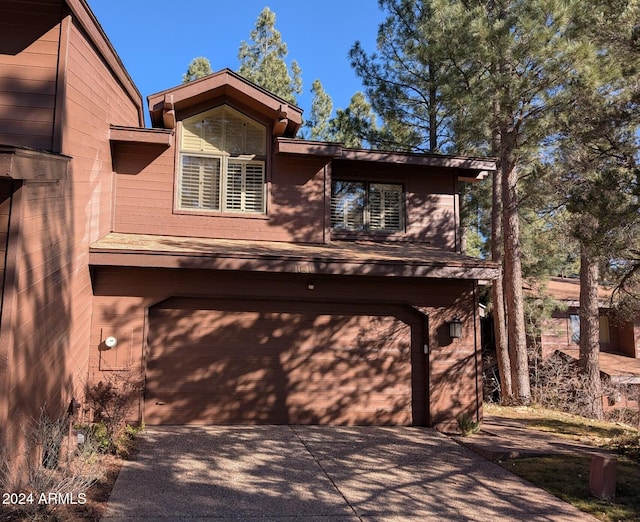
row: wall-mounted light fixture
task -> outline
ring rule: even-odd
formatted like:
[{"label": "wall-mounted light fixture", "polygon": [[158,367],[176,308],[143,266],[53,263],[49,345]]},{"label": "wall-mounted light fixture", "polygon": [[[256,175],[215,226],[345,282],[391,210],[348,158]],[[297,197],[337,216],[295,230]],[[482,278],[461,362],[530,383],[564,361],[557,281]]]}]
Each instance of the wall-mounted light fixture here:
[{"label": "wall-mounted light fixture", "polygon": [[449,334],[452,339],[458,339],[462,337],[462,321],[457,317],[459,316],[455,316],[449,323]]},{"label": "wall-mounted light fixture", "polygon": [[313,290],[315,289],[315,285],[313,281],[309,281],[307,284],[308,291],[309,290]]},{"label": "wall-mounted light fixture", "polygon": [[113,348],[117,346],[118,342],[117,338],[113,336],[107,336],[104,341],[104,345],[109,349]]}]

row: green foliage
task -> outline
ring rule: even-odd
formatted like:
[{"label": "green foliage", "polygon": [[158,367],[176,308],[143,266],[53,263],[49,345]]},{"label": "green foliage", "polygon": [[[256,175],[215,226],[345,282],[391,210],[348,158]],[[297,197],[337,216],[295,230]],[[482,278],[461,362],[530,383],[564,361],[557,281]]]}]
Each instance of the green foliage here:
[{"label": "green foliage", "polygon": [[333,105],[331,98],[324,89],[320,80],[317,79],[313,82],[311,91],[313,92],[314,96],[312,103],[310,120],[305,123],[305,127],[310,128],[310,140],[330,141],[331,137],[329,126]]},{"label": "green foliage", "polygon": [[466,414],[462,414],[457,417],[457,424],[460,431],[463,437],[471,436],[479,431],[481,426],[480,422],[473,420],[470,416]]},{"label": "green foliage", "polygon": [[403,0],[382,0],[378,3],[389,15],[379,28],[377,42],[378,53],[367,54],[358,41],[350,51],[351,64],[362,79],[373,108],[385,123],[387,131],[376,135],[378,148],[401,150],[408,148],[436,152],[446,151],[451,145],[450,127],[448,126],[449,112],[442,99],[442,86],[446,84],[451,65],[431,35],[434,28],[431,24],[436,6],[431,2],[419,2]]},{"label": "green foliage", "polygon": [[276,15],[266,6],[259,15],[255,27],[250,34],[251,43],[243,41],[239,49],[238,56],[240,63],[239,74],[292,104],[296,104],[296,95],[302,92],[301,70],[296,61],[291,61],[290,70],[285,60],[288,54],[287,44],[282,41],[280,32],[275,28]]},{"label": "green foliage", "polygon": [[352,148],[362,148],[368,143],[367,139],[377,129],[375,121],[375,116],[363,93],[358,92],[352,96],[349,106],[345,109],[337,109],[335,118],[332,119],[329,126],[329,133],[333,140],[344,144],[344,146]]},{"label": "green foliage", "polygon": [[194,80],[201,78],[213,73],[210,63],[208,59],[204,57],[198,57],[193,59],[190,63],[186,72],[182,78],[182,83],[187,83]]},{"label": "green foliage", "polygon": [[122,458],[129,458],[136,446],[136,441],[137,437],[145,428],[144,424],[138,425],[140,426],[126,425],[125,428],[121,432],[115,442],[115,453]]},{"label": "green foliage", "polygon": [[109,373],[107,379],[86,387],[86,400],[94,409],[95,422],[92,434],[99,443],[100,447],[106,446],[106,452],[118,454],[118,442],[123,434],[127,432],[126,418],[138,400],[142,389],[142,382],[138,373],[127,371],[118,371]]}]

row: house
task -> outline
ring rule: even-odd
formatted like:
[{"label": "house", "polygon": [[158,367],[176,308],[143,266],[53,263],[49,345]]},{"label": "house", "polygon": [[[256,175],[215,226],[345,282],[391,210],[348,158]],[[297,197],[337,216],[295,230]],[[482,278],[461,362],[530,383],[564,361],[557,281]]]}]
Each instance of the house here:
[{"label": "house", "polygon": [[[611,307],[611,289],[601,285],[598,290],[599,310],[599,334],[600,348],[599,361],[601,373],[607,383],[615,385],[640,385],[640,319],[618,318]],[[543,360],[558,352],[574,360],[579,360],[580,319],[579,314],[580,284],[578,279],[554,277],[550,279],[543,292],[562,304],[554,310],[550,319],[544,323],[537,343],[541,350]],[[624,393],[620,394],[616,393],[617,399],[607,406],[625,406],[631,399]],[[637,394],[637,387],[635,392],[631,389],[631,395]]]},{"label": "house", "polygon": [[295,137],[302,123],[302,111],[228,70],[147,97],[153,127],[144,127],[142,99],[85,0],[8,0],[0,6],[0,182],[5,243],[0,330],[0,427],[4,447],[19,447],[22,424],[44,407],[53,412],[84,398],[83,388],[118,372],[140,375],[145,384],[134,419],[150,424],[301,423],[422,425],[455,430],[457,416],[481,417],[481,397],[477,281],[496,278],[496,264],[460,255],[458,190],[461,182],[478,182],[496,167],[487,159],[346,149],[340,143],[310,142]]},{"label": "house", "polygon": [[[563,305],[554,310],[551,319],[545,326],[541,334],[539,341],[544,359],[557,350],[570,350],[578,346],[580,330],[579,305],[580,291],[580,283],[578,279],[554,277],[549,280],[544,290],[545,294],[553,298]],[[599,332],[601,353],[610,353],[634,359],[640,359],[640,319],[633,320],[616,318],[610,305],[611,289],[605,286],[599,286],[598,295],[600,311]]]}]

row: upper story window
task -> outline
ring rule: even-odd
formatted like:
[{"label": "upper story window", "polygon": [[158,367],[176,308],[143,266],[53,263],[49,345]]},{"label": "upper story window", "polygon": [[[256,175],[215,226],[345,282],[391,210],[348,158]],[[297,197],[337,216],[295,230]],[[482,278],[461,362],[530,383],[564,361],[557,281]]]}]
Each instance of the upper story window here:
[{"label": "upper story window", "polygon": [[402,185],[398,184],[357,181],[343,181],[335,180],[332,184],[331,207],[331,228],[336,231],[381,231],[385,232],[400,231],[404,228],[403,211],[403,192]]},{"label": "upper story window", "polygon": [[190,210],[253,213],[266,213],[265,176],[266,142],[266,127],[227,106],[222,106],[183,120],[180,147],[180,160],[176,206],[180,210]]}]

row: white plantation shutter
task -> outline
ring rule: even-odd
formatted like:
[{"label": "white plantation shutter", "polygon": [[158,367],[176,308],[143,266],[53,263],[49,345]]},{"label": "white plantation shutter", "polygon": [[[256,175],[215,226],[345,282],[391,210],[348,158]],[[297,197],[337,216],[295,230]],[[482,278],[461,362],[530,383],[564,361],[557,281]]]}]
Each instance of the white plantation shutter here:
[{"label": "white plantation shutter", "polygon": [[402,230],[402,188],[400,185],[371,183],[369,193],[369,226],[371,230]]},{"label": "white plantation shutter", "polygon": [[230,162],[227,168],[226,196],[225,201],[226,201],[225,210],[238,211],[242,210],[242,165],[239,163],[232,163]]},{"label": "white plantation shutter", "polygon": [[[260,213],[265,212],[265,164],[262,160],[266,153],[266,126],[247,117],[241,113],[227,106],[221,106],[182,121],[181,146],[182,157],[177,204],[180,209],[192,209]],[[253,159],[247,162],[246,155]]]},{"label": "white plantation shutter", "polygon": [[249,162],[229,160],[227,169],[226,202],[226,210],[258,213],[264,211],[264,165],[260,162]]},{"label": "white plantation shutter", "polygon": [[332,185],[331,210],[331,226],[334,230],[357,231],[361,230],[382,231],[397,231],[403,229],[403,193],[402,186],[398,184],[388,184],[347,181],[334,181]]},{"label": "white plantation shutter", "polygon": [[243,210],[247,212],[264,212],[264,163],[250,162],[245,165],[244,209]]},{"label": "white plantation shutter", "polygon": [[179,207],[182,209],[194,209],[215,210],[219,210],[220,176],[220,159],[216,158],[189,156],[182,156],[182,176],[179,191]]}]

